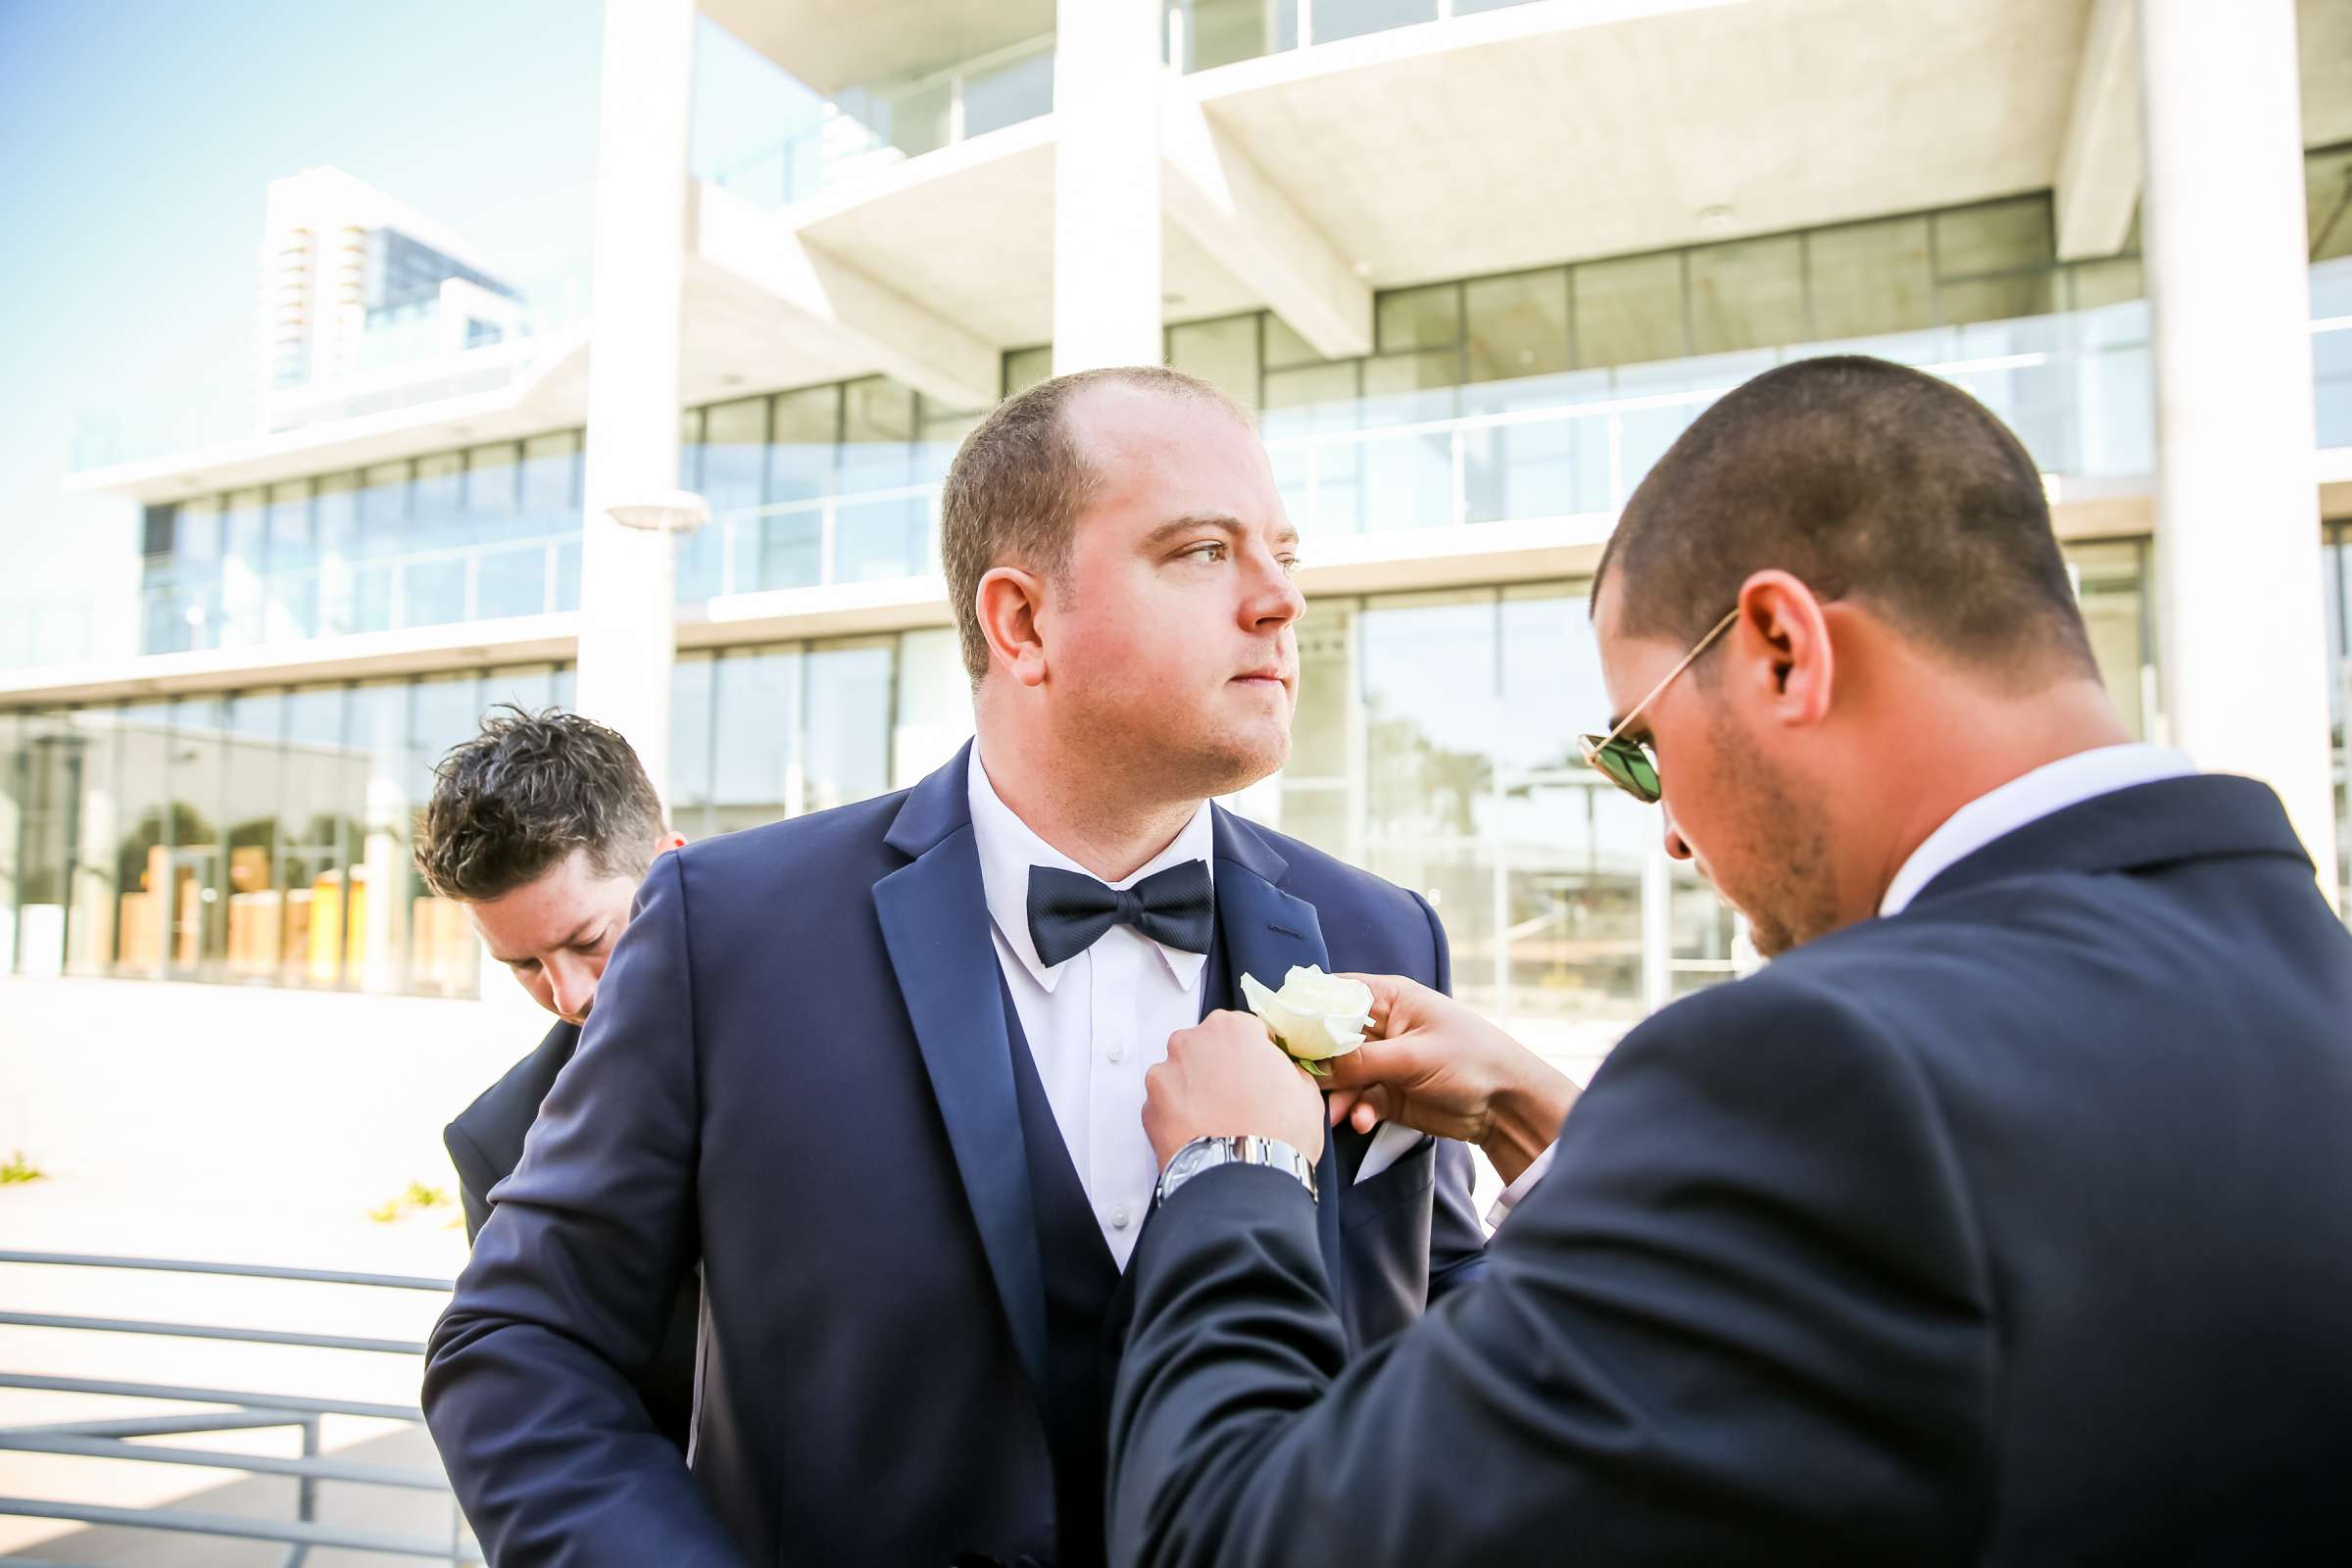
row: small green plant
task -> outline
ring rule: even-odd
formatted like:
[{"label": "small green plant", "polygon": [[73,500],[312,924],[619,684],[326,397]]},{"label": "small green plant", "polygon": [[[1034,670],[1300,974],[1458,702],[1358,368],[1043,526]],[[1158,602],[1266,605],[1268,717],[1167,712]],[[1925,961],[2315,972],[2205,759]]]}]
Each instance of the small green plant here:
[{"label": "small green plant", "polygon": [[8,1160],[0,1165],[0,1186],[27,1184],[47,1179],[47,1172],[28,1160],[21,1149],[13,1151]]},{"label": "small green plant", "polygon": [[403,1193],[368,1210],[367,1215],[377,1224],[392,1224],[411,1214],[429,1211],[454,1204],[454,1200],[447,1190],[412,1180]]}]

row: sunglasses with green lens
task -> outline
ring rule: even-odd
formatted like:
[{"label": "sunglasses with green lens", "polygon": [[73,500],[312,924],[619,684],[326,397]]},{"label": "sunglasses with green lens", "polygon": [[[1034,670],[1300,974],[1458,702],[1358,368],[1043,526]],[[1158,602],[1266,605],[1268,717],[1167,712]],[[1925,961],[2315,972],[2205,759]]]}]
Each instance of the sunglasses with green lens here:
[{"label": "sunglasses with green lens", "polygon": [[1735,606],[1606,736],[1589,734],[1579,737],[1583,760],[1622,790],[1645,804],[1656,804],[1663,796],[1655,758],[1645,744],[1627,738],[1626,732],[1677,677],[1701,656],[1738,618],[1740,612]]}]

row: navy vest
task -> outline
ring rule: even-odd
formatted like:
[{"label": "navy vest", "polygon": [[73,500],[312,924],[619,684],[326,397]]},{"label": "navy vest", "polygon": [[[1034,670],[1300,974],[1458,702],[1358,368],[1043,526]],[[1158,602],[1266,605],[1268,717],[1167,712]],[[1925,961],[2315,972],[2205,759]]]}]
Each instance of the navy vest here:
[{"label": "navy vest", "polygon": [[[1000,987],[1009,1040],[1019,1118],[1040,1248],[1046,1311],[1048,1388],[1037,1391],[1054,1472],[1057,1568],[1099,1568],[1104,1561],[1104,1497],[1108,1408],[1118,1350],[1117,1319],[1124,1318],[1122,1277],[1077,1172],[1044,1088],[1010,992],[1001,979]],[[1204,969],[1203,1012],[1230,1005],[1231,980],[1220,932]]]}]

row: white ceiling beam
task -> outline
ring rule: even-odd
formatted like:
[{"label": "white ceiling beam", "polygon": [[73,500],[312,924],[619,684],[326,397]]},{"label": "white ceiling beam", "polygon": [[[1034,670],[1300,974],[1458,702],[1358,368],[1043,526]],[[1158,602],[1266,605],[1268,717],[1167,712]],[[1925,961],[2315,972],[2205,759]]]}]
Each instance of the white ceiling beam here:
[{"label": "white ceiling beam", "polygon": [[1198,100],[1182,85],[1170,84],[1163,129],[1163,199],[1168,218],[1327,359],[1367,356],[1373,349],[1373,295],[1346,256],[1240,148],[1210,121]]},{"label": "white ceiling beam", "polygon": [[829,358],[853,358],[956,409],[979,409],[995,405],[1002,389],[1002,351],[881,282],[847,260],[806,240],[781,215],[767,212],[722,188],[700,183],[694,222],[696,252],[704,261],[760,286],[791,319],[793,329],[823,338]]},{"label": "white ceiling beam", "polygon": [[2142,176],[2139,70],[2133,0],[2096,0],[2079,64],[2069,121],[2062,145],[2054,193],[2057,256],[2068,261],[2111,256],[2124,247],[2137,204]]}]

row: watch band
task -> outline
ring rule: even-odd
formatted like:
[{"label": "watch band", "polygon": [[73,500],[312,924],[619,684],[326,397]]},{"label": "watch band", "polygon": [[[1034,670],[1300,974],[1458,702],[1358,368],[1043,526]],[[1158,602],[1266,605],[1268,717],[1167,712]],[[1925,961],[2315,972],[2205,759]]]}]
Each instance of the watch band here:
[{"label": "watch band", "polygon": [[1180,1186],[1206,1169],[1228,1164],[1253,1164],[1282,1170],[1298,1180],[1313,1200],[1319,1200],[1315,1163],[1295,1148],[1283,1142],[1252,1136],[1202,1136],[1187,1143],[1171,1157],[1157,1184],[1155,1200],[1163,1203]]}]

